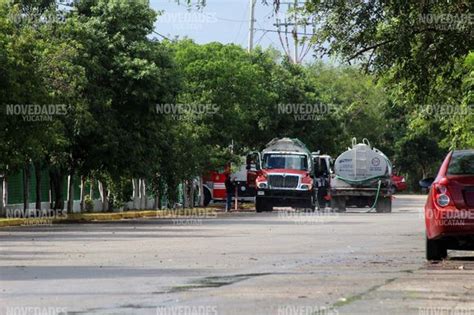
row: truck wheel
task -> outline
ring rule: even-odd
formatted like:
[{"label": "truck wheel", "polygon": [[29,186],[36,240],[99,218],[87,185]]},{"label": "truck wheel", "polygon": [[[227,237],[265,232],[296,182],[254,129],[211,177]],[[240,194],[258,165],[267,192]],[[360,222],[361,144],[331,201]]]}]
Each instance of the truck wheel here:
[{"label": "truck wheel", "polygon": [[265,201],[258,197],[257,196],[255,204],[256,212],[258,213],[260,213],[266,210],[264,208],[265,204]]},{"label": "truck wheel", "polygon": [[317,205],[313,203],[310,203],[302,209],[304,210],[302,211],[307,212],[315,212]]},{"label": "truck wheel", "polygon": [[344,197],[333,197],[331,200],[331,208],[337,212],[346,212],[346,201]]},{"label": "truck wheel", "polygon": [[429,260],[441,260],[447,257],[447,249],[445,245],[442,241],[438,240],[431,240],[427,238],[426,239],[426,259]]},{"label": "truck wheel", "polygon": [[376,212],[379,213],[391,213],[392,211],[392,201],[390,197],[383,197],[378,199],[376,206]]},{"label": "truck wheel", "polygon": [[208,188],[204,187],[204,206],[208,206],[212,198],[211,194]]},{"label": "truck wheel", "polygon": [[272,212],[273,210],[273,205],[267,202],[265,203],[264,204],[264,208],[265,210],[263,211]]}]

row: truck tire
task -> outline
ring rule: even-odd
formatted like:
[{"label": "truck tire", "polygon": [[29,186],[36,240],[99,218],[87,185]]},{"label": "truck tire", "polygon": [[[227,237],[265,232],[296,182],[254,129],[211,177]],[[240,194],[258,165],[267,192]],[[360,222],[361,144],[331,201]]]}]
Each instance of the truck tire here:
[{"label": "truck tire", "polygon": [[206,187],[204,187],[204,206],[208,206],[210,202],[212,199],[211,193],[209,189]]},{"label": "truck tire", "polygon": [[382,197],[377,201],[376,208],[376,212],[379,213],[391,213],[392,211],[392,202],[391,197]]},{"label": "truck tire", "polygon": [[272,212],[273,210],[273,205],[267,202],[265,203],[264,204],[264,208],[265,210],[263,211]]},{"label": "truck tire", "polygon": [[426,259],[429,260],[441,260],[447,257],[447,250],[446,246],[442,241],[438,240],[431,240],[427,238],[426,239]]},{"label": "truck tire", "polygon": [[258,197],[256,197],[256,200],[255,205],[256,211],[257,213],[261,213],[261,212],[265,211],[264,206],[264,200]]},{"label": "truck tire", "polygon": [[333,197],[331,200],[331,207],[334,211],[339,212],[346,212],[346,201],[344,197]]},{"label": "truck tire", "polygon": [[256,209],[257,214],[258,213],[265,212],[269,212],[273,211],[273,207],[269,202],[264,200],[264,199],[258,197],[257,196],[255,205]]}]

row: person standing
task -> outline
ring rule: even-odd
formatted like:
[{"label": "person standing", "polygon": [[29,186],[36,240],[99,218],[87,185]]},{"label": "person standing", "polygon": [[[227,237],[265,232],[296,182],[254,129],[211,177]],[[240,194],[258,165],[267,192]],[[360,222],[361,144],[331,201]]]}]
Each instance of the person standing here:
[{"label": "person standing", "polygon": [[234,195],[235,187],[234,181],[231,179],[231,175],[230,172],[228,173],[226,173],[225,185],[226,191],[226,196],[227,194],[226,201],[226,212],[230,211],[232,207],[232,199]]}]

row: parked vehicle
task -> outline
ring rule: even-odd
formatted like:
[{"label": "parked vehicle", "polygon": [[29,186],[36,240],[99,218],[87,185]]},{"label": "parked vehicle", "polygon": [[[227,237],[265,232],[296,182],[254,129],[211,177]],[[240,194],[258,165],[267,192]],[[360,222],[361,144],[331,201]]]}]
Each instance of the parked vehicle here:
[{"label": "parked vehicle", "polygon": [[[227,165],[224,169],[219,171],[215,170],[210,172],[203,177],[204,195],[204,205],[207,206],[211,201],[216,202],[222,202],[226,200],[227,195],[225,185],[225,174],[231,171],[230,165]],[[256,193],[255,192],[255,188],[247,186],[247,174],[246,165],[242,164],[237,170],[231,173],[231,177],[235,182],[237,189],[237,197],[239,201],[253,201]]]},{"label": "parked vehicle", "polygon": [[422,193],[428,193],[430,189],[432,184],[435,179],[434,177],[430,177],[420,180],[419,182],[420,188],[421,186]]},{"label": "parked vehicle", "polygon": [[407,184],[404,176],[400,176],[398,175],[392,174],[391,179],[392,183],[391,187],[392,191],[392,194],[403,191],[407,190]]},{"label": "parked vehicle", "polygon": [[314,211],[316,204],[315,187],[314,189],[312,154],[301,141],[297,139],[283,138],[281,139],[275,138],[266,145],[265,149],[261,152],[251,152],[247,158],[247,180],[249,187],[254,187],[256,190],[256,212],[272,211],[274,207],[283,207],[308,208]]},{"label": "parked vehicle", "polygon": [[372,147],[367,139],[363,139],[363,143],[359,143],[353,138],[351,148],[341,154],[336,160],[334,166],[334,174],[331,175],[330,184],[331,207],[337,211],[342,212],[346,211],[346,205],[354,205],[358,207],[375,206],[376,212],[391,212],[392,204],[391,197],[392,193],[391,188],[392,183],[391,179],[392,171],[392,167],[388,158],[379,150]]},{"label": "parked vehicle", "polygon": [[[447,249],[468,250],[474,250],[474,150],[457,150],[449,153],[442,164],[438,173],[431,186],[425,206],[426,242],[426,258],[429,260],[439,260],[447,257]],[[428,180],[424,179],[424,184],[428,184]]]}]

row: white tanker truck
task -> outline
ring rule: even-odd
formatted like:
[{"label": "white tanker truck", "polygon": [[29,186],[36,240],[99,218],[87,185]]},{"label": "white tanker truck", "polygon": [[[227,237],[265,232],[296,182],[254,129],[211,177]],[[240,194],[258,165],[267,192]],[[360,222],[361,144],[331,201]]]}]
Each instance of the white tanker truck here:
[{"label": "white tanker truck", "polygon": [[346,205],[354,205],[358,207],[363,207],[367,206],[376,208],[376,212],[391,212],[391,182],[392,166],[388,158],[379,150],[372,147],[367,139],[363,139],[363,143],[357,143],[356,138],[352,138],[352,148],[351,148],[339,155],[334,164],[334,174],[331,175],[330,185],[331,207],[337,211],[342,212],[346,211]]}]

